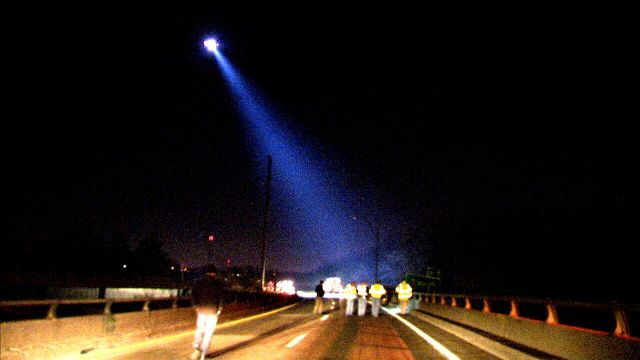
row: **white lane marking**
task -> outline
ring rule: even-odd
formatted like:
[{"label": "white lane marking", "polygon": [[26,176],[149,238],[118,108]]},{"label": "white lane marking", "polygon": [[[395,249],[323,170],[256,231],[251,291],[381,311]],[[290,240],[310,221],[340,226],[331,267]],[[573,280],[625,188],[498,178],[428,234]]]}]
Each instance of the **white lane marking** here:
[{"label": "white lane marking", "polygon": [[327,320],[329,317],[329,315],[324,315],[321,317],[321,321]]},{"label": "white lane marking", "polygon": [[307,334],[308,333],[305,333],[298,336],[289,342],[286,346],[286,348],[291,348],[298,344]]},{"label": "white lane marking", "polygon": [[450,360],[460,360],[460,358],[448,349],[431,337],[411,323],[403,318],[397,315],[398,309],[389,310],[384,307],[380,308],[400,321],[412,330],[426,341],[437,351]]}]

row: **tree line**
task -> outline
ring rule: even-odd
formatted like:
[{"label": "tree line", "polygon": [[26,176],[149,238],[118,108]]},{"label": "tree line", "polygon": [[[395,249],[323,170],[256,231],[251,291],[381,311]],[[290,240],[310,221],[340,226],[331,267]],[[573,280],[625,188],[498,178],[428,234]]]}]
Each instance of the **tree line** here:
[{"label": "tree line", "polygon": [[148,275],[168,275],[179,272],[179,266],[162,247],[158,234],[154,233],[142,237],[136,241],[130,241],[126,234],[118,232],[107,236],[94,233],[73,233],[61,235],[43,234],[39,236],[21,240],[13,244],[4,244],[4,260],[1,264],[3,271],[16,272],[37,272],[79,274],[83,275],[98,274],[120,274],[124,273]]}]

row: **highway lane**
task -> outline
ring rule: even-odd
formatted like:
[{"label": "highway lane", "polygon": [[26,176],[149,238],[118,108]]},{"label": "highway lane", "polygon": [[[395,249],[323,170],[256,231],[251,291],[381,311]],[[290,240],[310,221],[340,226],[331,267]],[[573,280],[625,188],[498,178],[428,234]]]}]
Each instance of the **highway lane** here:
[{"label": "highway lane", "polygon": [[[214,352],[223,349],[234,349],[273,333],[304,322],[313,320],[319,316],[312,314],[312,306],[306,302],[302,302],[279,309],[218,325],[213,337],[210,351]],[[97,350],[87,354],[86,359],[139,359],[143,360],[152,359],[188,359],[192,351],[192,345],[194,330],[119,346],[117,348]]]},{"label": "highway lane", "polygon": [[[376,319],[369,315],[362,318],[355,316],[348,317],[337,311],[315,320],[253,343],[248,346],[221,355],[218,359],[237,359],[244,360],[262,358],[283,360],[304,359],[316,360],[327,359],[365,359],[369,360],[380,359],[416,359],[406,344],[399,336],[390,317],[382,316]],[[432,351],[431,357],[422,357],[426,359],[439,359],[437,352]]]},{"label": "highway lane", "polygon": [[[368,313],[365,317],[345,316],[342,309],[327,312],[322,316],[312,314],[313,301],[304,301],[299,304],[277,311],[219,325],[213,338],[208,358],[241,360],[274,359],[402,359],[446,359],[446,353],[420,335],[392,313],[384,313],[378,318],[374,318]],[[191,345],[193,330],[182,333],[140,342],[112,349],[103,350],[83,355],[87,359],[188,359],[192,350]],[[448,359],[495,359],[497,358],[432,325],[410,314],[402,318],[420,330],[427,332],[432,341],[447,349],[453,356]]]},{"label": "highway lane", "polygon": [[[498,358],[412,315],[402,317],[403,321],[394,314],[397,309],[393,309],[388,313],[374,319],[369,313],[366,317],[346,316],[340,310],[330,314],[324,320],[309,322],[251,343],[244,347],[215,354],[217,359],[241,359],[252,360],[256,358],[263,358],[284,360],[303,359],[348,359],[361,360],[388,359],[437,359],[494,360]],[[440,348],[436,348],[403,322],[408,322],[415,326],[418,332],[427,330],[433,343],[438,344]]]}]

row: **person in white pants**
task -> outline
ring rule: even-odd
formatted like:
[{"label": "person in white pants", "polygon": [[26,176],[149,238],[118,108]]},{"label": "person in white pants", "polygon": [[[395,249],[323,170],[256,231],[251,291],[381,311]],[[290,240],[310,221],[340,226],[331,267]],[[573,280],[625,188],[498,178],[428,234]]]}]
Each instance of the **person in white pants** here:
[{"label": "person in white pants", "polygon": [[358,303],[358,316],[364,316],[366,312],[367,298],[367,287],[366,282],[362,281],[357,287]]},{"label": "person in white pants", "polygon": [[398,299],[400,303],[400,312],[402,315],[406,315],[410,312],[409,303],[413,296],[412,287],[403,279],[400,284],[396,288],[396,292],[398,296]]},{"label": "person in white pants", "polygon": [[194,284],[192,288],[192,300],[197,313],[196,328],[193,346],[193,351],[190,357],[191,360],[201,360],[205,358],[209,350],[211,339],[216,327],[219,315],[222,309],[222,302],[224,295],[224,288],[221,282],[217,278],[217,274],[215,269],[207,269],[205,277]]},{"label": "person in white pants", "polygon": [[355,284],[355,282],[346,285],[344,289],[344,298],[346,301],[346,308],[345,315],[349,316],[353,315],[354,305],[354,301],[356,297],[357,292]]},{"label": "person in white pants", "polygon": [[386,294],[386,290],[378,279],[375,284],[370,287],[369,292],[370,296],[371,294],[372,306],[372,316],[377,317],[379,316],[379,308],[380,310],[382,296]]}]

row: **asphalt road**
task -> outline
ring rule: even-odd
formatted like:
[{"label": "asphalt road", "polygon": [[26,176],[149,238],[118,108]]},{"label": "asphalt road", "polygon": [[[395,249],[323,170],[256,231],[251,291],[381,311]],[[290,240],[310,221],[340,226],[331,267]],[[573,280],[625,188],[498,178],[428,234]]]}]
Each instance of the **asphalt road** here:
[{"label": "asphalt road", "polygon": [[[453,354],[448,359],[495,359],[497,358],[472,345],[412,315],[401,317],[419,330],[413,329],[395,315],[384,312],[377,319],[368,314],[363,317],[344,315],[337,302],[333,312],[330,308],[323,316],[312,314],[313,301],[304,302],[279,310],[219,325],[213,337],[210,352],[206,358],[243,360],[272,359],[359,359],[367,360],[382,359],[447,359],[445,351],[427,341],[419,332],[424,331],[431,340]],[[188,359],[192,349],[193,330],[182,333],[144,341],[98,352],[86,354],[86,359]],[[332,301],[327,300],[327,309]]]}]

